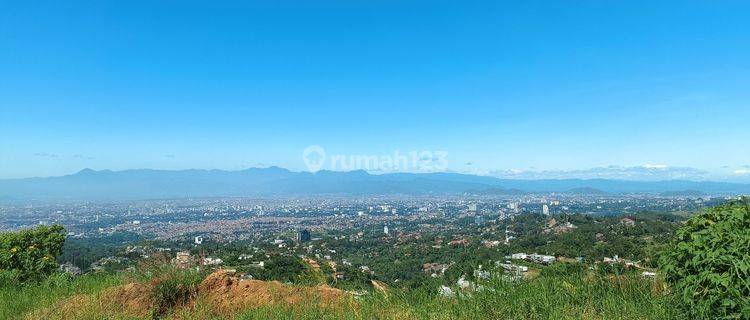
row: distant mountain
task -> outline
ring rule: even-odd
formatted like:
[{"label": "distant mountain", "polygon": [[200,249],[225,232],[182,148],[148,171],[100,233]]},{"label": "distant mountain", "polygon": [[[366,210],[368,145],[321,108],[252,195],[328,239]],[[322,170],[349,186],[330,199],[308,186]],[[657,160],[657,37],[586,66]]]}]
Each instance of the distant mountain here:
[{"label": "distant mountain", "polygon": [[529,193],[522,190],[515,189],[495,188],[491,188],[483,190],[470,190],[465,193],[472,195],[524,195]]},{"label": "distant mountain", "polygon": [[573,194],[588,195],[605,195],[609,194],[609,193],[596,188],[588,187],[577,187],[579,188],[574,188],[564,192],[563,193]]},{"label": "distant mountain", "polygon": [[696,190],[681,190],[679,191],[669,191],[661,192],[660,194],[661,196],[672,197],[699,197],[708,195],[704,192]]},{"label": "distant mountain", "polygon": [[336,172],[332,171],[306,172],[295,172],[277,167],[264,168],[253,168],[237,171],[211,170],[154,170],[146,169],[118,171],[85,169],[70,175],[55,177],[0,180],[0,199],[29,200],[55,200],[60,199],[97,200],[241,196],[269,196],[352,195],[378,195],[395,194],[432,195],[469,193],[484,194],[512,194],[562,192],[582,194],[627,193],[649,193],[682,192],[692,190],[706,194],[727,194],[750,193],[750,184],[743,184],[719,182],[701,182],[674,180],[664,181],[637,181],[594,179],[589,180],[581,179],[516,180],[454,173],[411,173],[371,174],[364,171]]}]

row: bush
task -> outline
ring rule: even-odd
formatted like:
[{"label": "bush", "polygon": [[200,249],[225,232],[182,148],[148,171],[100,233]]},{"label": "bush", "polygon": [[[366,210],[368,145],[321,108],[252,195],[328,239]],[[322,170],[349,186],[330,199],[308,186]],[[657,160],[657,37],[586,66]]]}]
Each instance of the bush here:
[{"label": "bush", "polygon": [[39,280],[49,275],[58,268],[55,257],[61,254],[66,232],[61,225],[55,225],[50,227],[42,226],[33,229],[0,234],[0,279],[6,282],[11,274],[14,281],[20,281]]},{"label": "bush", "polygon": [[197,287],[204,278],[204,274],[189,270],[183,270],[166,267],[158,270],[151,281],[153,285],[152,296],[154,301],[155,315],[158,317],[166,314],[175,307],[184,305],[197,294]]},{"label": "bush", "polygon": [[276,280],[282,282],[290,282],[294,283],[303,273],[305,270],[305,266],[301,259],[296,257],[282,256],[273,256],[264,268],[268,270],[268,280]]},{"label": "bush", "polygon": [[696,318],[724,318],[729,319],[750,318],[750,248],[750,208],[747,197],[743,199],[713,208],[702,214],[692,217],[676,234],[676,240],[672,247],[663,255],[661,267],[667,282],[672,285],[674,292],[688,311]]}]

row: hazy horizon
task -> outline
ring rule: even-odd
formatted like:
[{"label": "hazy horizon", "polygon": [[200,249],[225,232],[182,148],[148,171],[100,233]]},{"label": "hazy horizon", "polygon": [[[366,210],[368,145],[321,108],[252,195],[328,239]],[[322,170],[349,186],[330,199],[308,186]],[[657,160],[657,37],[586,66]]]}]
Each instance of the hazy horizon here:
[{"label": "hazy horizon", "polygon": [[372,175],[400,174],[398,173],[415,174],[444,173],[457,174],[512,180],[607,180],[616,181],[649,182],[681,181],[704,182],[720,182],[748,184],[750,180],[724,178],[708,176],[708,172],[690,168],[651,166],[621,167],[617,166],[594,168],[582,170],[536,171],[518,171],[466,172],[448,170],[438,171],[396,171],[370,170],[358,168],[348,169],[334,169],[324,168],[314,171],[306,169],[296,170],[273,165],[268,166],[251,166],[246,168],[232,169],[210,168],[187,168],[181,169],[147,168],[110,169],[105,168],[97,169],[88,167],[54,176],[35,176],[11,178],[0,178],[0,181],[63,177],[86,173],[100,173],[109,172],[116,173],[138,171],[158,171],[169,172],[192,171],[205,171],[240,172],[250,170],[278,169],[294,173],[310,173],[315,174],[321,172],[343,173],[360,172],[365,172]]}]

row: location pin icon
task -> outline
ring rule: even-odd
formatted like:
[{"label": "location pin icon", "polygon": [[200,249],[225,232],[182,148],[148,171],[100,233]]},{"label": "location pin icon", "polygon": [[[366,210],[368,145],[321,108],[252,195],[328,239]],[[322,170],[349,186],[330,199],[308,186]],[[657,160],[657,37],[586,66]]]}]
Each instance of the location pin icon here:
[{"label": "location pin icon", "polygon": [[326,155],[325,150],[321,147],[317,145],[311,145],[304,149],[302,154],[302,158],[305,164],[310,172],[314,173],[320,170],[323,166],[325,161]]}]

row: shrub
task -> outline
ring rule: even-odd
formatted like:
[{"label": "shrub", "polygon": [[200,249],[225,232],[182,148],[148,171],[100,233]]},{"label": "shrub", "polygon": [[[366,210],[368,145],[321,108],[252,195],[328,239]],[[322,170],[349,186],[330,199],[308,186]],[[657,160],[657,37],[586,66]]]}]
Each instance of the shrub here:
[{"label": "shrub", "polygon": [[677,232],[675,242],[662,258],[662,269],[666,280],[685,307],[695,318],[717,318],[734,319],[750,317],[750,247],[750,211],[747,198],[713,208],[702,214],[693,217]]},{"label": "shrub", "polygon": [[272,257],[265,267],[268,271],[268,276],[269,280],[277,280],[283,282],[294,282],[302,275],[305,270],[305,266],[301,259],[296,257],[282,256],[281,255]]},{"label": "shrub", "polygon": [[24,281],[41,279],[49,275],[59,267],[55,258],[61,254],[63,244],[65,240],[65,231],[63,227],[59,225],[55,225],[50,227],[42,226],[32,229],[0,234],[0,272],[4,281],[10,274],[14,278],[13,281]]},{"label": "shrub", "polygon": [[205,276],[202,273],[189,270],[184,270],[169,268],[160,269],[152,280],[153,287],[152,292],[152,296],[154,303],[155,313],[158,317],[166,314],[175,307],[184,305],[192,298],[196,295],[198,286]]}]

